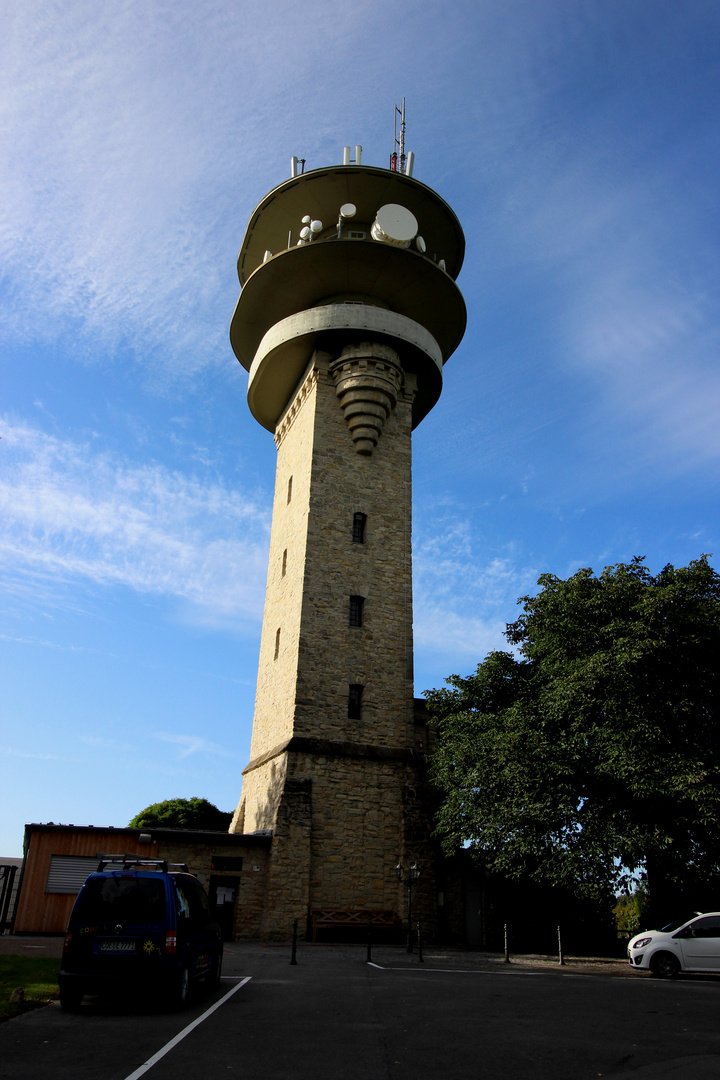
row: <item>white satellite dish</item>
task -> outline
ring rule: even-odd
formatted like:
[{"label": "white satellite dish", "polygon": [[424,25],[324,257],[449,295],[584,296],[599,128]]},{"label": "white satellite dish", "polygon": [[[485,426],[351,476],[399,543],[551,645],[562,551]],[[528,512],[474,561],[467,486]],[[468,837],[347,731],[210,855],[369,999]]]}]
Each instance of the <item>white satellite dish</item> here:
[{"label": "white satellite dish", "polygon": [[306,225],[300,232],[300,238],[305,241],[310,240],[312,235],[310,228]]},{"label": "white satellite dish", "polygon": [[421,253],[426,253],[426,244],[423,237],[418,235],[415,240],[417,250]]},{"label": "white satellite dish", "polygon": [[356,208],[355,204],[350,203],[346,203],[341,206],[340,211],[340,217],[343,219],[350,219],[354,217],[356,213]]},{"label": "white satellite dish", "polygon": [[418,231],[418,223],[413,213],[408,209],[398,204],[385,204],[378,211],[371,229],[373,239],[396,246],[405,247],[414,239]]},{"label": "white satellite dish", "polygon": [[322,221],[316,219],[311,221],[310,225],[310,229],[313,235],[314,235],[322,231],[323,226]]}]

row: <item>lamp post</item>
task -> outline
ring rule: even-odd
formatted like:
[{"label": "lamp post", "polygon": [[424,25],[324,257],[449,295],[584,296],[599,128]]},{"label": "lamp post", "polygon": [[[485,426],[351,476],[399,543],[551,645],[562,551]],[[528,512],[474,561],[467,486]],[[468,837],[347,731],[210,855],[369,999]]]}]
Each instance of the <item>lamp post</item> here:
[{"label": "lamp post", "polygon": [[407,871],[406,871],[401,862],[397,864],[396,871],[398,881],[405,884],[408,890],[408,914],[407,945],[406,949],[407,953],[413,953],[412,930],[412,889],[415,882],[419,879],[420,873],[420,868],[417,863],[413,863]]}]

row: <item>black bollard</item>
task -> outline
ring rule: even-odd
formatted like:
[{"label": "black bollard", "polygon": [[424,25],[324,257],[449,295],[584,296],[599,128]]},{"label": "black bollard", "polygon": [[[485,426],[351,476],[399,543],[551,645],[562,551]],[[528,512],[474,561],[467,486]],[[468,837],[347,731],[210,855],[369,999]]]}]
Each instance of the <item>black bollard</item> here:
[{"label": "black bollard", "polygon": [[290,965],[297,965],[296,953],[297,947],[297,936],[298,920],[294,919],[293,928],[292,947]]},{"label": "black bollard", "polygon": [[507,922],[504,925],[504,963],[510,963],[508,947],[508,933]]},{"label": "black bollard", "polygon": [[563,954],[561,936],[561,928],[559,924],[557,928],[558,948],[558,959],[559,965],[564,966],[565,963]]},{"label": "black bollard", "polygon": [[372,959],[372,919],[370,916],[368,919],[367,936],[367,945],[366,962],[370,963]]},{"label": "black bollard", "polygon": [[423,964],[424,960],[423,956],[422,937],[422,924],[420,920],[417,925],[418,929],[418,962]]}]

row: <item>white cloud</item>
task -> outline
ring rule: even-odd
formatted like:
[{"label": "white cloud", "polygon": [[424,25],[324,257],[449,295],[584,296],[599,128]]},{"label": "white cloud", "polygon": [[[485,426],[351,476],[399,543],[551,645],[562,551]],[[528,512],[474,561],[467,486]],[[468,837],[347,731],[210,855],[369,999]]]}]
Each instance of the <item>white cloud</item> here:
[{"label": "white cloud", "polygon": [[419,659],[418,666],[422,662],[427,663],[422,653],[431,654],[436,660],[440,658],[447,674],[451,674],[448,664],[469,666],[472,670],[493,650],[512,651],[504,636],[507,622],[499,618],[486,620],[469,616],[456,611],[449,611],[423,604],[415,616],[413,638]]},{"label": "white cloud", "polygon": [[[259,177],[270,158],[289,162],[293,126],[316,90],[318,70],[328,79],[356,32],[355,11],[315,0],[311,15],[300,5],[278,2],[270,9],[258,0],[236,5],[207,0],[202,5],[137,2],[103,6],[88,0],[57,3],[29,0],[0,15],[0,248],[4,295],[0,331],[8,339],[44,341],[73,335],[73,350],[91,360],[127,344],[170,380],[228,356],[227,325],[238,290],[234,262],[247,218],[267,183]],[[324,138],[323,125],[312,119],[313,138]]]},{"label": "white cloud", "polygon": [[594,294],[582,299],[572,317],[572,332],[579,364],[584,362],[592,372],[618,418],[634,427],[640,460],[661,459],[673,472],[720,459],[720,375],[717,364],[720,341],[708,308],[708,297],[691,297],[661,281],[648,289],[639,271],[635,279],[597,281]]},{"label": "white cloud", "polygon": [[[611,169],[608,164],[609,139],[623,137],[600,127],[596,141],[557,147],[552,154],[529,147],[527,175],[518,178],[509,194],[501,225],[510,243],[503,253],[506,259],[513,253],[535,272],[542,267],[541,291],[556,349],[555,363],[575,384],[567,388],[570,401],[579,377],[592,383],[598,428],[593,428],[593,441],[604,438],[599,425],[611,425],[636,463],[661,465],[661,469],[681,472],[720,458],[720,371],[717,363],[720,341],[717,319],[720,271],[716,247],[706,219],[705,178],[684,169],[683,148],[630,148],[620,143]],[[683,132],[683,137],[700,147],[708,132],[701,128]]]},{"label": "white cloud", "polygon": [[135,753],[137,749],[135,744],[128,742],[121,742],[115,739],[96,736],[78,735],[79,741],[86,745],[99,748],[102,750],[110,750],[115,754],[119,752],[125,752],[129,751]]},{"label": "white cloud", "polygon": [[20,644],[73,652],[78,652],[85,651],[77,646],[36,638],[31,638],[14,635],[0,634],[0,640]]},{"label": "white cloud", "polygon": [[51,754],[42,754],[19,751],[13,748],[7,747],[0,747],[0,753],[10,757],[14,757],[23,759],[46,760],[72,760],[70,759],[60,759],[57,755]]},{"label": "white cloud", "polygon": [[483,541],[469,518],[460,516],[458,509],[438,506],[433,517],[433,533],[423,532],[415,538],[413,558],[414,578],[414,639],[418,670],[433,669],[449,674],[449,665],[468,665],[473,669],[490,650],[510,650],[504,635],[507,623],[517,616],[517,599],[522,594],[532,592],[538,575],[534,567],[523,566],[514,545],[507,545],[501,553],[489,557],[482,552]]},{"label": "white cloud", "polygon": [[157,464],[142,465],[99,452],[95,446],[60,440],[30,427],[6,423],[3,430],[6,466],[0,485],[0,554],[9,591],[51,595],[68,582],[103,588],[118,586],[182,601],[187,617],[205,624],[229,624],[259,620],[262,611],[269,530],[269,509],[219,484],[173,472]]},{"label": "white cloud", "polygon": [[240,756],[218,744],[212,742],[200,736],[185,735],[160,732],[153,732],[153,738],[176,745],[181,748],[178,754],[178,761],[198,753],[213,757],[236,758]]}]

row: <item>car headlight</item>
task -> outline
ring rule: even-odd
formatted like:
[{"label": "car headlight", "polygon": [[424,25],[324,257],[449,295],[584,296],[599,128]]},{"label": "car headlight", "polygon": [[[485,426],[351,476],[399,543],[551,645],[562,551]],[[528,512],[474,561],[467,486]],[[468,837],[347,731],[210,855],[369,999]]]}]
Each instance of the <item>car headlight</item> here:
[{"label": "car headlight", "polygon": [[632,949],[635,950],[646,947],[653,939],[650,937],[644,937],[634,941],[631,946]]}]

